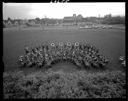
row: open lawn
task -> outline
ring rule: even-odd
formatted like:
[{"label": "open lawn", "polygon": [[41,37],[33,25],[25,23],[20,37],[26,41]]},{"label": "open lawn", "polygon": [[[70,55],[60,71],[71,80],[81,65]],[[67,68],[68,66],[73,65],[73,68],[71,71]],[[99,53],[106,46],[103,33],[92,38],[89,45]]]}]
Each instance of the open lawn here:
[{"label": "open lawn", "polygon": [[16,61],[17,61],[18,57],[19,56],[23,54],[24,54],[24,47],[27,46],[32,47],[40,45],[42,42],[46,42],[47,41],[48,43],[53,42],[57,42],[55,43],[62,42],[77,42],[75,41],[81,42],[85,42],[90,43],[94,45],[98,48],[100,49],[100,53],[102,54],[111,61],[109,65],[109,69],[120,69],[120,67],[118,59],[120,55],[125,55],[125,30],[119,29],[88,29],[66,28],[58,28],[60,29],[52,28],[48,28],[44,30],[43,30],[39,28],[26,28],[22,29],[16,28],[18,29],[3,29],[3,55],[4,67],[5,71],[18,69]]}]

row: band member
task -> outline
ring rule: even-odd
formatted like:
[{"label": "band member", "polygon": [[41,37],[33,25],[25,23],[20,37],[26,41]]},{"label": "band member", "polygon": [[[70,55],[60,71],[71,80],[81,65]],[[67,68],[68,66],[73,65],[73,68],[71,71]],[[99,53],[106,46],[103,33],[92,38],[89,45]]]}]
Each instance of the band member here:
[{"label": "band member", "polygon": [[125,59],[122,63],[123,66],[126,67],[126,62]]},{"label": "band member", "polygon": [[[27,53],[23,56],[20,56],[19,59],[20,64],[24,66],[27,65],[28,67],[33,66],[33,64],[37,65],[39,67],[43,66],[43,64],[48,64],[53,62],[51,61],[68,61],[73,62],[78,66],[85,65],[83,66],[88,67],[92,65],[92,67],[98,68],[99,67],[103,67],[108,64],[109,60],[104,57],[98,53],[98,52],[94,46],[88,44],[84,44],[76,42],[74,43],[76,44],[72,44],[69,42],[66,43],[68,44],[64,44],[63,42],[61,42],[57,45],[55,45],[55,43],[48,44],[44,44],[41,46],[33,48],[31,50],[27,47],[25,47],[25,53]],[[120,60],[123,61],[124,59],[124,57],[120,57]],[[121,63],[125,65],[125,62]]]},{"label": "band member", "polygon": [[119,59],[121,61],[125,60],[124,59],[124,56],[120,56]]},{"label": "band member", "polygon": [[25,47],[25,53],[28,54],[30,50],[29,49],[28,47]]}]

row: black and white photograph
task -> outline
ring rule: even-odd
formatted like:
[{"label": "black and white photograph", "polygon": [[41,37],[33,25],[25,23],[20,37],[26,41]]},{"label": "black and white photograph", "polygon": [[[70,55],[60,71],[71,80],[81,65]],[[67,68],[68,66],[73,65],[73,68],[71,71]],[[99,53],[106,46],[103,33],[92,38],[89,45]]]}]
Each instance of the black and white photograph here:
[{"label": "black and white photograph", "polygon": [[93,99],[102,98],[126,98],[126,71],[125,36],[125,2],[72,2],[68,3],[69,0],[65,3],[60,2],[52,3],[54,2],[44,3],[28,3],[6,2],[2,2],[2,8],[3,50],[3,61],[4,65],[3,78],[3,99],[58,99],[86,99],[95,98]]}]

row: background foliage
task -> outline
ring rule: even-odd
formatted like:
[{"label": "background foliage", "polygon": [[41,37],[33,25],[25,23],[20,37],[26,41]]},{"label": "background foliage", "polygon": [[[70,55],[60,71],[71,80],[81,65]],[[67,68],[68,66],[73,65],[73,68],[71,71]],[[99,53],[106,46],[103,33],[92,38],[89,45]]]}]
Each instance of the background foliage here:
[{"label": "background foliage", "polygon": [[4,97],[5,99],[10,98],[34,98],[123,98],[121,97],[125,98],[126,96],[126,88],[125,73],[120,71],[109,71],[99,72],[93,73],[85,71],[79,71],[71,73],[65,73],[61,71],[55,72],[49,70],[45,72],[42,72],[40,71],[26,75],[22,71],[18,72],[5,72],[3,75],[3,83]]}]

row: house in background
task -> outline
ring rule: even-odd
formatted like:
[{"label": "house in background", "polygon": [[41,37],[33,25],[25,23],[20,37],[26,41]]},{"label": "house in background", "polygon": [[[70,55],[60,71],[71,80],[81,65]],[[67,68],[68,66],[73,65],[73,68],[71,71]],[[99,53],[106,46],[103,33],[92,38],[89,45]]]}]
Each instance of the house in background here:
[{"label": "house in background", "polygon": [[53,19],[47,19],[47,24],[50,25],[57,25],[57,20]]},{"label": "house in background", "polygon": [[76,14],[73,14],[73,16],[64,17],[63,20],[63,25],[74,25],[75,23]]},{"label": "house in background", "polygon": [[15,20],[14,23],[15,26],[18,26],[20,24],[20,20]]},{"label": "house in background", "polygon": [[4,27],[11,27],[13,24],[13,20],[9,19],[5,20],[3,20],[3,23]]},{"label": "house in background", "polygon": [[3,26],[4,28],[7,27],[8,20],[7,22],[7,20],[3,20]]},{"label": "house in background", "polygon": [[6,22],[7,21],[3,20],[3,28],[6,28]]},{"label": "house in background", "polygon": [[29,22],[27,21],[29,20],[24,19],[19,21],[20,25],[24,25]]},{"label": "house in background", "polygon": [[8,20],[7,23],[7,25],[12,26],[13,25],[13,21],[12,20]]},{"label": "house in background", "polygon": [[35,19],[29,19],[28,22],[30,25],[35,25],[36,24]]},{"label": "house in background", "polygon": [[77,17],[76,14],[73,14],[73,16],[65,17],[63,19],[63,25],[77,25],[78,22],[82,22],[83,20],[83,16],[79,14]]}]

